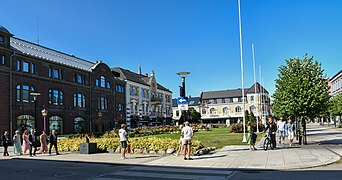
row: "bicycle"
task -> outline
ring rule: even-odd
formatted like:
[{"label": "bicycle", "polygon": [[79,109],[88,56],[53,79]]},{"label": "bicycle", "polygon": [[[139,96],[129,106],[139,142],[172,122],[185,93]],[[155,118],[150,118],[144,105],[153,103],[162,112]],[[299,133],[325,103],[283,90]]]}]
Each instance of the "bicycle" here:
[{"label": "bicycle", "polygon": [[266,152],[268,148],[269,147],[271,147],[269,148],[274,149],[272,139],[271,141],[270,133],[267,133],[265,136],[264,143],[263,144],[263,148]]}]

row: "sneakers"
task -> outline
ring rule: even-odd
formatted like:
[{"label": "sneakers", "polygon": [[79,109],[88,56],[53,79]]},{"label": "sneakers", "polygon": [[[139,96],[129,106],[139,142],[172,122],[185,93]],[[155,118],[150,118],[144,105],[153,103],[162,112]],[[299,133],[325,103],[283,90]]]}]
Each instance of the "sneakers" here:
[{"label": "sneakers", "polygon": [[184,160],[187,160],[186,156],[185,158],[184,156]]},{"label": "sneakers", "polygon": [[124,160],[125,159],[129,159],[126,157],[122,157],[120,158]]},{"label": "sneakers", "polygon": [[178,154],[174,153],[175,156],[178,156]]}]

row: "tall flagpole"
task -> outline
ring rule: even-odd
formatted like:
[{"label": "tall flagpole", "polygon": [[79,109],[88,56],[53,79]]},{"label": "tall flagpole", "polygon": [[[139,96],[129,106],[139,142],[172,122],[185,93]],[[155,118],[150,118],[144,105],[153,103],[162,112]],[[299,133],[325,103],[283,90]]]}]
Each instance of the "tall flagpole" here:
[{"label": "tall flagpole", "polygon": [[261,76],[261,65],[259,65],[259,79],[260,83],[259,88],[259,97],[260,107],[261,111],[259,111],[259,116],[263,123],[262,116],[262,103],[261,88],[261,82],[262,84],[261,79],[262,81]]},{"label": "tall flagpole", "polygon": [[264,89],[264,79],[262,76],[262,98],[263,96],[262,101],[262,113],[263,111],[262,116],[264,120],[265,118],[265,111],[264,113],[265,104]]},{"label": "tall flagpole", "polygon": [[240,44],[240,55],[241,67],[242,85],[242,92],[243,112],[243,138],[242,142],[247,142],[246,138],[245,121],[246,121],[245,116],[245,101],[244,84],[244,68],[243,63],[242,42],[242,28],[241,21],[240,4],[240,0],[238,0],[238,6],[239,22],[239,26]]},{"label": "tall flagpole", "polygon": [[[252,52],[253,62],[254,76],[254,86],[255,94],[257,94],[256,81],[256,75],[255,64],[254,49],[254,43],[252,43]],[[259,133],[258,120],[258,116],[256,119],[257,131],[257,133]],[[258,109],[257,107],[256,109]]]}]

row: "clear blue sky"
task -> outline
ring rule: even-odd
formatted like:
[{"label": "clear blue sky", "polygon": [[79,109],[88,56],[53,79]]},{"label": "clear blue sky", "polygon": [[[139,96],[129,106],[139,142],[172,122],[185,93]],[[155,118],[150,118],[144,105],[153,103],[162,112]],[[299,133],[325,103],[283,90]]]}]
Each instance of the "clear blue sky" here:
[{"label": "clear blue sky", "polygon": [[[11,0],[2,2],[2,9],[0,19],[0,24],[6,28],[17,37],[33,42],[37,42],[37,24],[39,18],[39,28],[40,44],[91,61],[102,60],[111,67],[119,66],[136,72],[140,58],[143,73],[155,71],[158,82],[173,91],[173,98],[179,95],[178,87],[181,83],[181,79],[175,73],[183,70],[192,72],[187,79],[187,95],[199,96],[201,91],[230,89],[241,87],[239,43],[238,12],[237,0],[96,0],[60,0],[56,1],[36,0]],[[287,58],[301,57],[306,53],[321,62],[327,76],[330,77],[341,70],[342,50],[342,0],[241,0],[241,7],[243,30],[243,49],[245,76],[245,87],[250,87],[253,83],[253,71],[251,45],[254,41],[257,70],[261,64],[265,86],[272,94],[275,89],[275,79],[277,78],[278,68]],[[259,81],[259,71],[256,77]]]}]

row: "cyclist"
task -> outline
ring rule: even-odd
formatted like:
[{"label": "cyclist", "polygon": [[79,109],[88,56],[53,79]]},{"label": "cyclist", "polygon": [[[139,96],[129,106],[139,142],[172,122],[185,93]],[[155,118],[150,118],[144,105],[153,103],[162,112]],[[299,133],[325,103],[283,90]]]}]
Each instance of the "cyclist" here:
[{"label": "cyclist", "polygon": [[271,139],[271,143],[273,144],[273,148],[276,149],[276,139],[277,125],[274,121],[273,117],[270,114],[268,117],[269,122],[268,122],[266,127],[264,131],[264,132],[268,131],[266,130],[269,129],[269,132],[268,132]]}]

